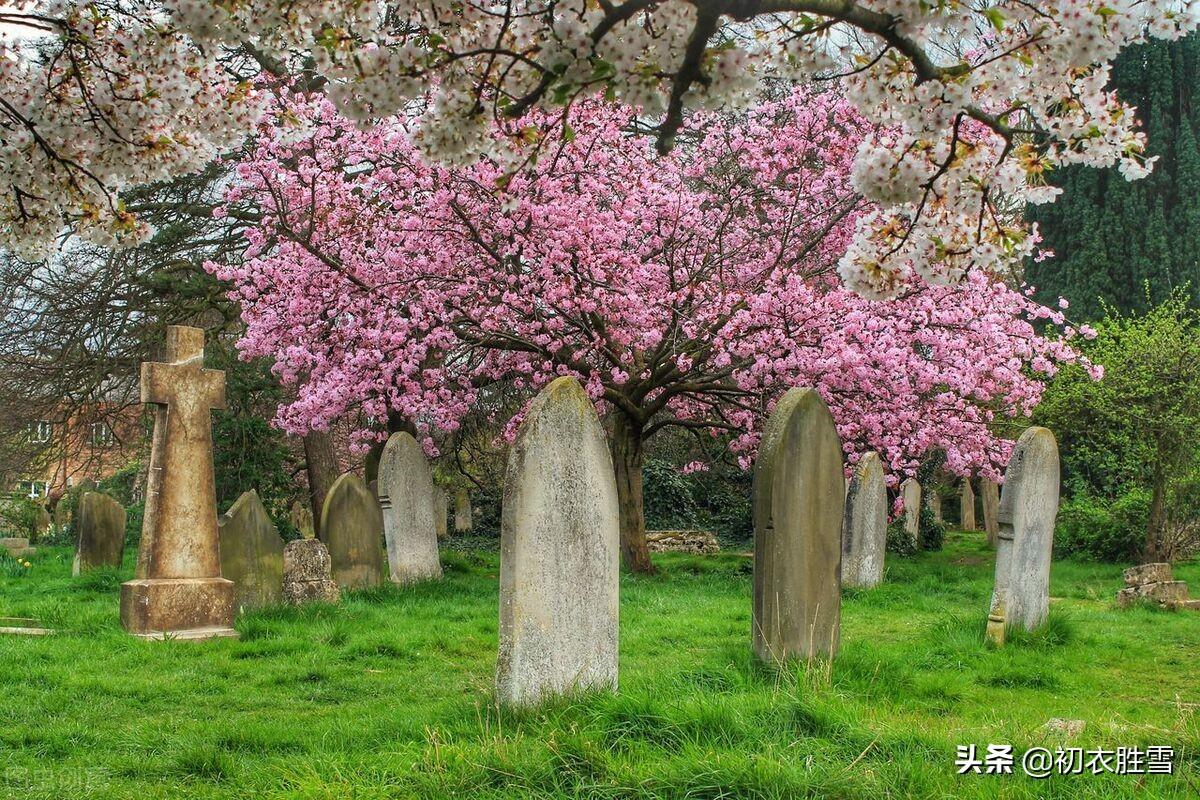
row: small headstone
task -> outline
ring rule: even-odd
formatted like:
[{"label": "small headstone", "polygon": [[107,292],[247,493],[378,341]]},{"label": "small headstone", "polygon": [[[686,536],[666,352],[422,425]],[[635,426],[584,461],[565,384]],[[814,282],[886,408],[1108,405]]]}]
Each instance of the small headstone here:
[{"label": "small headstone", "polygon": [[52,529],[53,525],[53,520],[48,510],[45,506],[38,504],[35,511],[35,517],[33,535],[33,539],[35,540],[44,535]]},{"label": "small headstone", "polygon": [[454,515],[455,519],[455,531],[458,533],[464,533],[472,531],[473,527],[473,512],[469,494],[465,488],[459,488],[456,494]]},{"label": "small headstone", "polygon": [[284,544],[255,490],[251,490],[242,494],[219,521],[220,553],[223,576],[235,583],[235,604],[239,612],[281,604],[282,598]]},{"label": "small headstone", "polygon": [[71,517],[69,506],[65,496],[56,503],[53,514],[54,523],[59,529],[64,528],[70,523]]},{"label": "small headstone", "polygon": [[1060,474],[1057,443],[1052,433],[1046,428],[1034,426],[1027,429],[1017,441],[1007,469],[998,514],[999,529],[994,590],[989,613],[987,634],[990,641],[997,645],[1003,645],[1006,630],[1010,628],[1033,630],[1044,623],[1048,614],[1049,582],[1054,525],[1058,510]]},{"label": "small headstone", "polygon": [[447,538],[448,534],[447,507],[447,497],[444,489],[440,487],[435,487],[434,496],[434,518],[437,535],[439,540]]},{"label": "small headstone", "polygon": [[381,453],[378,468],[378,498],[382,512],[391,582],[402,584],[442,578],[437,542],[435,492],[431,472],[420,445],[408,432],[391,434]]},{"label": "small headstone", "polygon": [[380,584],[383,565],[382,548],[383,520],[378,501],[360,477],[353,473],[345,473],[336,480],[328,492],[321,514],[320,534],[328,549],[332,564],[332,577],[341,589],[352,590],[373,587]]},{"label": "small headstone", "polygon": [[283,598],[290,605],[301,605],[312,602],[337,603],[340,597],[339,587],[331,576],[332,564],[328,550],[321,541],[314,539],[300,539],[288,543],[283,550]]},{"label": "small headstone", "polygon": [[997,483],[986,478],[981,478],[981,501],[985,531],[987,535],[988,545],[995,547],[999,528],[998,516],[999,510],[999,487]]},{"label": "small headstone", "polygon": [[919,546],[919,514],[922,497],[922,488],[919,482],[914,478],[909,478],[900,484],[900,491],[903,502],[904,531],[914,546]]},{"label": "small headstone", "polygon": [[1119,590],[1115,599],[1119,607],[1127,607],[1139,600],[1148,600],[1170,609],[1200,610],[1200,601],[1190,599],[1186,582],[1174,580],[1171,563],[1160,562],[1140,565],[1124,570],[1123,577],[1126,588]]},{"label": "small headstone", "polygon": [[126,512],[120,504],[108,496],[95,492],[89,492],[82,495],[78,501],[76,530],[77,534],[76,550],[72,570],[74,576],[97,567],[108,567],[119,568],[122,564],[125,545]]},{"label": "small headstone", "polygon": [[965,531],[973,531],[977,530],[975,507],[975,494],[970,477],[964,477],[961,482],[960,497],[960,519],[961,529]]},{"label": "small headstone", "polygon": [[887,530],[887,492],[882,463],[877,453],[871,452],[863,456],[855,467],[847,496],[842,536],[842,585],[860,587],[872,587],[879,584],[883,577]]},{"label": "small headstone", "polygon": [[11,558],[16,559],[23,558],[32,555],[36,552],[36,548],[30,546],[28,537],[4,537],[0,539],[0,548],[3,548]]},{"label": "small headstone", "polygon": [[297,500],[292,503],[289,514],[290,521],[299,533],[301,538],[308,539],[315,538],[315,531],[312,511],[310,506],[306,503]]},{"label": "small headstone", "polygon": [[234,584],[221,576],[211,433],[212,411],[225,406],[225,373],[203,368],[204,332],[198,328],[171,326],[166,329],[166,361],[142,363],[141,401],[155,406],[155,422],[149,466],[142,533],[135,579],[121,585],[121,621],[126,630],[141,637],[193,639],[237,635],[233,628]]},{"label": "small headstone", "polygon": [[615,476],[605,435],[590,399],[574,377],[561,377],[547,385],[530,405],[507,456],[501,526],[500,619],[496,683],[498,700],[504,704],[526,705],[576,689],[617,688],[619,600],[619,516]]},{"label": "small headstone", "polygon": [[839,645],[841,546],[844,498],[844,474],[841,445],[832,416],[820,396],[812,389],[792,388],[781,398],[766,425],[754,469],[754,558],[752,640],[754,653],[764,661],[779,662],[791,659],[834,655]]}]

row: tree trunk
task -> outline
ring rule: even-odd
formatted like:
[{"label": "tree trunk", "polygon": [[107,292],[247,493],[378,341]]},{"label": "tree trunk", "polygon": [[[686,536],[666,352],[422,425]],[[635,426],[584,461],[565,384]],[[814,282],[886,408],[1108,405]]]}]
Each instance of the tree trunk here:
[{"label": "tree trunk", "polygon": [[613,417],[613,430],[611,448],[616,479],[619,509],[621,552],[626,566],[635,573],[652,574],[656,571],[646,545],[642,469],[643,457],[642,426],[622,411],[615,409]]},{"label": "tree trunk", "polygon": [[1154,563],[1165,559],[1161,544],[1162,533],[1165,523],[1165,505],[1166,483],[1161,466],[1156,465],[1154,472],[1152,495],[1148,517],[1144,558],[1144,563]]},{"label": "tree trunk", "polygon": [[311,431],[304,436],[303,441],[310,494],[310,504],[312,509],[314,530],[318,538],[325,539],[320,523],[322,510],[327,493],[339,475],[339,467],[334,449],[332,436],[326,431]]}]

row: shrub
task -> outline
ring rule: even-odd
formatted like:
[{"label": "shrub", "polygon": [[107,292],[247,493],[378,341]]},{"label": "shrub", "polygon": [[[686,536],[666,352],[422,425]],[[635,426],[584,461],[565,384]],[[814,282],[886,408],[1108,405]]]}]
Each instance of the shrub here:
[{"label": "shrub", "polygon": [[914,555],[918,550],[905,529],[903,516],[887,525],[886,545],[885,549],[887,553],[905,557]]},{"label": "shrub", "polygon": [[698,510],[692,494],[692,481],[688,475],[684,475],[675,465],[666,460],[650,458],[645,461],[643,468],[644,513],[647,527],[653,529],[689,528],[695,524]]},{"label": "shrub", "polygon": [[10,531],[12,535],[20,537],[31,537],[34,533],[38,517],[38,506],[36,501],[18,493],[0,501],[0,529]]},{"label": "shrub", "polygon": [[1149,511],[1149,494],[1136,489],[1109,503],[1084,495],[1064,501],[1060,508],[1055,534],[1054,549],[1057,556],[1074,556],[1090,560],[1113,562],[1128,562],[1136,559],[1141,551],[1145,540],[1145,529]]}]

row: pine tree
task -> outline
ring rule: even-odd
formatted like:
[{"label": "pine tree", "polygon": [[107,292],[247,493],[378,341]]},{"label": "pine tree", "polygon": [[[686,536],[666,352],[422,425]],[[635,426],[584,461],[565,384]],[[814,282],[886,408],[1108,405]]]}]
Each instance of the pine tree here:
[{"label": "pine tree", "polygon": [[1175,287],[1187,286],[1193,303],[1200,297],[1200,120],[1200,36],[1194,35],[1177,42],[1154,42],[1126,49],[1113,64],[1112,83],[1121,99],[1134,105],[1148,138],[1148,153],[1158,157],[1153,173],[1145,179],[1128,183],[1115,169],[1100,171],[1078,166],[1060,170],[1053,181],[1065,191],[1056,204],[1030,208],[1031,218],[1039,224],[1044,247],[1054,252],[1056,257],[1027,265],[1026,280],[1037,288],[1037,298],[1051,305],[1061,296],[1070,299],[1072,318],[1083,320],[1100,318],[1106,303],[1124,311],[1143,312],[1163,301]]}]

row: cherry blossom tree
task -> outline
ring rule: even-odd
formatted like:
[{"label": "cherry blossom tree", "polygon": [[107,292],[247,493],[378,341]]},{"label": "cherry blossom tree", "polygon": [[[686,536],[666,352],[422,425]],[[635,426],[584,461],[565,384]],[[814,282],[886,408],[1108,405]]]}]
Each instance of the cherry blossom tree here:
[{"label": "cherry blossom tree", "polygon": [[[728,438],[748,465],[765,417],[786,387],[814,385],[830,405],[851,461],[872,448],[881,452],[896,482],[933,449],[945,450],[949,469],[998,476],[1009,445],[989,430],[998,417],[1028,414],[1043,390],[1038,377],[1077,357],[1065,342],[1039,335],[1031,323],[1041,317],[1062,326],[1063,318],[979,271],[952,287],[931,286],[912,277],[899,299],[872,301],[844,287],[834,271],[860,220],[874,211],[851,187],[855,154],[871,127],[840,95],[798,90],[742,116],[698,115],[679,131],[679,146],[659,156],[650,140],[627,133],[637,120],[627,111],[596,101],[579,101],[534,164],[513,174],[502,159],[486,158],[456,169],[422,160],[406,117],[361,130],[323,97],[287,96],[263,119],[255,152],[240,165],[229,207],[253,204],[263,221],[251,230],[245,263],[212,269],[232,284],[247,324],[244,354],[272,356],[282,381],[296,388],[297,400],[279,410],[278,423],[299,434],[356,411],[380,419],[399,413],[426,436],[455,429],[486,386],[499,381],[532,392],[562,374],[576,375],[610,420],[625,560],[635,570],[649,570],[642,506],[642,456],[646,440],[668,426]],[[535,112],[493,132],[499,139],[548,128],[543,113]]]},{"label": "cherry blossom tree", "polygon": [[21,0],[0,12],[0,25],[26,35],[8,38],[0,57],[0,157],[7,186],[0,211],[4,244],[41,247],[66,223],[106,243],[129,240],[140,230],[112,193],[137,182],[193,168],[238,139],[261,108],[248,90],[234,53],[278,75],[302,74],[309,86],[322,88],[351,117],[375,120],[422,102],[417,140],[423,152],[464,164],[484,151],[513,171],[547,141],[544,137],[497,138],[492,121],[521,118],[534,109],[559,118],[576,98],[599,95],[641,110],[665,152],[684,128],[687,112],[749,102],[763,79],[843,79],[857,108],[887,131],[864,140],[855,160],[854,187],[875,205],[858,222],[838,269],[849,286],[872,296],[898,296],[908,291],[914,275],[942,284],[1031,251],[1035,237],[997,204],[1053,201],[1056,191],[1045,182],[1045,173],[1064,164],[1118,165],[1132,179],[1150,168],[1134,115],[1107,89],[1108,63],[1121,47],[1148,37],[1179,38],[1200,23],[1200,0],[712,0],[503,0],[496,2],[385,0]]}]

